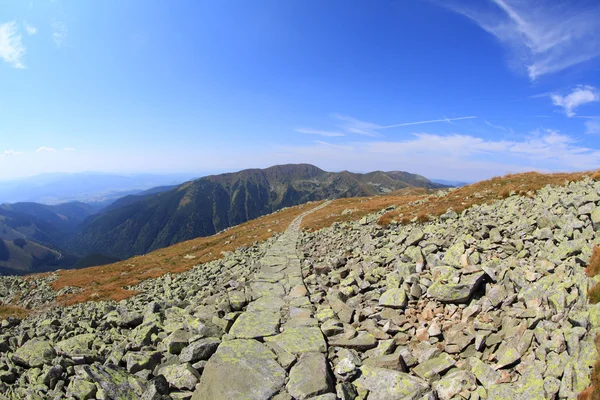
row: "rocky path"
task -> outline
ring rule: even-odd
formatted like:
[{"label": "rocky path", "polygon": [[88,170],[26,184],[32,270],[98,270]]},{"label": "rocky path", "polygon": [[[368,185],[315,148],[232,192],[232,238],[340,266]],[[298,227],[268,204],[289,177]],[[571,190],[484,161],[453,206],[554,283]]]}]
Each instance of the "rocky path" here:
[{"label": "rocky path", "polygon": [[300,224],[304,216],[326,206],[327,202],[297,217],[261,260],[261,267],[250,284],[252,298],[248,305],[235,320],[228,334],[205,366],[200,383],[193,397],[194,400],[263,399],[301,399],[318,398],[323,400],[336,398],[328,371],[326,356],[327,344],[314,316],[315,309],[311,302],[302,277],[301,264],[296,252]]}]

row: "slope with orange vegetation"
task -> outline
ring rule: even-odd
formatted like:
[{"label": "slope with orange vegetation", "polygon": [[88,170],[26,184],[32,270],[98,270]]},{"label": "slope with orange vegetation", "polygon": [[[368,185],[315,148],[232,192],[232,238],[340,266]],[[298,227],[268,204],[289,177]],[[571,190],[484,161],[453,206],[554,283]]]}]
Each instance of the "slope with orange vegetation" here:
[{"label": "slope with orange vegetation", "polygon": [[443,214],[450,208],[458,213],[472,206],[487,203],[505,198],[513,194],[534,196],[536,191],[547,185],[561,185],[567,182],[578,181],[588,176],[596,180],[600,180],[600,171],[594,172],[566,173],[543,174],[535,172],[508,175],[501,177],[497,177],[466,186],[452,191],[443,197],[421,196],[422,204],[410,204],[415,200],[410,200],[400,205],[396,209],[385,214],[379,219],[379,224],[386,225],[393,221],[407,223],[412,220],[423,222]]},{"label": "slope with orange vegetation", "polygon": [[341,222],[357,220],[366,215],[378,212],[389,207],[408,203],[419,199],[436,190],[431,190],[420,188],[406,188],[391,193],[387,195],[338,199],[333,201],[327,206],[311,214],[304,218],[301,227],[307,230],[316,230],[330,226],[336,222]]},{"label": "slope with orange vegetation", "polygon": [[279,233],[283,232],[296,216],[320,203],[313,202],[290,208],[244,223],[212,236],[199,238],[183,242],[117,263],[106,265],[75,270],[63,270],[58,272],[58,277],[52,284],[53,290],[59,290],[66,287],[76,287],[82,289],[76,293],[64,294],[57,299],[60,304],[69,305],[87,301],[112,300],[118,301],[132,296],[137,293],[124,288],[135,285],[145,280],[155,278],[168,273],[179,273],[187,271],[195,265],[222,258],[222,252],[232,251],[242,246],[248,246],[255,242],[262,242]]}]

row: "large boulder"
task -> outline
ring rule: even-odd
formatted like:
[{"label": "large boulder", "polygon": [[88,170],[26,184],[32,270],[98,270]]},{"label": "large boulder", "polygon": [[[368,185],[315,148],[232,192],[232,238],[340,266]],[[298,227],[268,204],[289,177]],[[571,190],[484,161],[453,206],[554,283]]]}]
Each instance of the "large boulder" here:
[{"label": "large boulder", "polygon": [[222,342],[217,351],[210,359],[206,365],[199,384],[191,400],[214,400],[245,399],[252,400],[269,399],[283,387],[285,381],[286,371],[276,362],[276,355],[263,344],[253,339],[238,339]]},{"label": "large boulder", "polygon": [[49,342],[42,340],[35,340],[35,339],[25,343],[22,347],[18,348],[16,352],[12,356],[12,360],[17,364],[27,368],[31,368],[40,367],[51,362],[56,355],[56,352]]}]

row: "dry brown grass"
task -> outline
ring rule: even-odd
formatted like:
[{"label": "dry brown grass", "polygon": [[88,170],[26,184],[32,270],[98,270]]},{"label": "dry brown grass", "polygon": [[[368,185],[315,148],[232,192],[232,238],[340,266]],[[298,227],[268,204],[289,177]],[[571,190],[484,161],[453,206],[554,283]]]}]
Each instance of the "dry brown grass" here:
[{"label": "dry brown grass", "polygon": [[0,304],[0,320],[1,320],[10,316],[21,318],[23,318],[27,316],[29,311],[24,308],[15,306],[8,305],[4,305]]},{"label": "dry brown grass", "polygon": [[[597,360],[591,378],[591,385],[578,395],[578,400],[600,400],[600,360]],[[600,274],[600,247],[594,246],[591,258],[585,270],[586,275],[590,277],[596,276]],[[589,302],[593,304],[600,302],[600,285],[596,284],[589,290],[587,294]],[[598,335],[595,341],[597,350],[600,352],[600,335]]]},{"label": "dry brown grass", "polygon": [[[248,246],[256,242],[261,242],[285,230],[295,217],[305,211],[315,207],[319,203],[310,203],[294,207],[241,224],[221,233],[180,243],[120,262],[112,264],[75,270],[63,270],[58,273],[58,279],[51,284],[54,290],[71,286],[81,288],[80,292],[61,296],[58,300],[60,304],[69,305],[88,301],[111,300],[117,301],[133,296],[136,292],[124,289],[124,287],[135,285],[145,280],[155,278],[168,273],[179,273],[187,271],[195,265],[224,257],[222,252],[232,251],[242,246]],[[186,254],[195,258],[185,258]]]},{"label": "dry brown grass", "polygon": [[[392,221],[407,223],[415,218],[424,222],[426,216],[435,217],[440,215],[451,209],[458,213],[472,206],[487,203],[506,198],[513,194],[528,196],[533,196],[536,191],[549,184],[554,185],[560,185],[568,182],[581,180],[585,175],[600,179],[600,172],[543,174],[534,172],[508,175],[502,177],[497,177],[454,190],[445,197],[430,197],[422,204],[417,205],[409,204],[413,199],[403,203],[393,211],[383,215],[378,222],[383,225],[387,225]],[[428,196],[421,196],[422,200]]]},{"label": "dry brown grass", "polygon": [[[600,400],[600,360],[598,360],[595,365],[591,377],[591,385],[578,395],[578,400]],[[600,335],[597,335],[595,339],[596,348],[600,351]]]},{"label": "dry brown grass", "polygon": [[592,277],[597,276],[600,272],[600,249],[598,246],[594,246],[593,249],[592,255],[585,270],[585,272],[588,277]]},{"label": "dry brown grass", "polygon": [[[311,214],[304,218],[301,227],[307,230],[316,230],[330,226],[336,222],[356,221],[366,215],[376,212],[391,206],[397,206],[420,198],[431,192],[425,189],[417,188],[407,188],[401,190],[395,191],[387,195],[338,199],[333,201],[326,207]],[[345,210],[351,211],[343,214]]]}]

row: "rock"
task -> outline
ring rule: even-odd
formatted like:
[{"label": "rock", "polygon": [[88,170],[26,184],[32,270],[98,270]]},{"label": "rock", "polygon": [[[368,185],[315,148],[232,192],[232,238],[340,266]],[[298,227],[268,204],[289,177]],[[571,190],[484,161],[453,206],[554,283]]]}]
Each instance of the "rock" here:
[{"label": "rock", "polygon": [[83,380],[79,378],[73,378],[70,382],[67,388],[67,396],[72,397],[78,400],[87,400],[96,398],[97,387],[94,383]]},{"label": "rock", "polygon": [[446,265],[455,266],[461,266],[461,258],[465,251],[465,247],[463,243],[459,242],[448,249],[442,260]]},{"label": "rock", "polygon": [[203,360],[208,360],[217,349],[221,341],[216,338],[204,338],[192,343],[186,347],[182,350],[179,356],[180,361],[184,363],[194,363]]},{"label": "rock", "polygon": [[264,341],[271,343],[275,343],[286,351],[293,354],[297,354],[313,352],[325,352],[327,346],[321,331],[318,327],[300,327],[296,328],[288,328],[280,334],[275,336],[265,337]]},{"label": "rock", "polygon": [[354,383],[359,390],[369,390],[369,400],[387,400],[391,399],[406,400],[413,400],[420,399],[430,388],[427,382],[418,378],[405,373],[384,369],[367,366],[363,366],[361,369],[362,374]]},{"label": "rock", "polygon": [[450,373],[438,381],[433,384],[433,388],[436,392],[439,400],[450,400],[460,393],[465,391],[469,392],[474,391],[477,387],[475,375],[467,371],[458,371],[453,373]]},{"label": "rock", "polygon": [[418,228],[415,228],[406,239],[405,244],[407,247],[412,246],[417,244],[424,238],[424,234],[422,230]]},{"label": "rock", "polygon": [[368,333],[362,333],[353,338],[349,339],[341,335],[330,337],[328,341],[330,346],[335,347],[342,347],[344,348],[362,351],[368,350],[377,347],[378,342],[372,334]]},{"label": "rock", "polygon": [[464,303],[468,301],[473,293],[479,286],[482,282],[486,272],[480,272],[462,276],[460,283],[450,283],[437,281],[427,290],[427,295],[439,301],[451,303]]},{"label": "rock", "polygon": [[200,374],[188,363],[183,364],[169,365],[164,367],[159,370],[159,374],[163,375],[168,383],[173,387],[180,390],[190,390],[194,389],[200,378]]},{"label": "rock", "polygon": [[499,352],[499,358],[495,368],[499,369],[515,363],[520,360],[521,356],[520,352],[516,348],[507,345],[504,351]]},{"label": "rock", "polygon": [[600,230],[600,208],[595,208],[591,213],[590,217],[591,219],[594,230]]},{"label": "rock", "polygon": [[163,400],[164,396],[169,394],[169,384],[166,379],[163,375],[159,375],[150,380],[141,396],[142,400]]},{"label": "rock", "polygon": [[186,331],[182,330],[175,330],[168,336],[163,340],[163,342],[168,352],[172,354],[179,354],[188,344],[191,334]]},{"label": "rock", "polygon": [[253,339],[276,335],[279,331],[280,316],[279,313],[267,312],[244,312],[236,320],[229,332],[232,335],[241,339]]},{"label": "rock", "polygon": [[439,356],[431,359],[419,364],[417,367],[413,368],[413,372],[420,377],[427,380],[431,379],[446,371],[456,364],[456,361],[452,357],[445,353],[443,353]]},{"label": "rock", "polygon": [[398,371],[403,372],[408,372],[408,368],[401,354],[398,351],[397,353],[385,355],[370,357],[364,360],[364,365]]},{"label": "rock", "polygon": [[199,383],[191,400],[225,400],[242,398],[249,399],[268,399],[280,390],[284,385],[286,374],[285,370],[275,361],[276,355],[264,345],[254,339],[236,339],[223,342],[219,347],[217,351],[210,359],[206,365]]},{"label": "rock", "polygon": [[65,340],[59,342],[53,347],[58,355],[64,355],[71,358],[79,356],[88,357],[94,356],[96,353],[92,349],[92,345],[95,339],[95,335],[91,334],[81,334]]},{"label": "rock", "polygon": [[500,373],[495,370],[490,366],[486,364],[476,357],[472,357],[467,360],[470,370],[476,377],[479,382],[487,389],[499,383],[500,379]]},{"label": "rock", "polygon": [[333,387],[325,356],[320,353],[304,353],[290,371],[289,380],[286,386],[288,393],[297,399],[301,400],[328,393],[333,391]]},{"label": "rock", "polygon": [[56,356],[56,352],[49,342],[42,340],[30,340],[23,345],[22,347],[18,348],[12,356],[12,361],[21,366],[28,368],[40,367],[48,363]]},{"label": "rock", "polygon": [[503,400],[507,399],[516,400],[546,400],[544,386],[544,381],[539,372],[533,371],[529,371],[520,378],[517,382],[504,384],[494,385],[488,389],[488,400]]},{"label": "rock", "polygon": [[159,364],[161,359],[161,355],[159,352],[151,351],[142,351],[140,352],[128,352],[124,357],[127,367],[127,371],[133,374],[140,371],[144,370],[152,370],[155,366]]},{"label": "rock", "polygon": [[394,288],[388,290],[382,294],[379,300],[379,305],[394,308],[405,308],[408,301],[405,290],[400,288]]},{"label": "rock", "polygon": [[102,392],[105,399],[135,400],[139,397],[134,390],[131,382],[132,376],[123,370],[111,364],[104,365],[104,366],[98,363],[92,363],[94,364],[82,366],[86,373],[96,384]]}]

